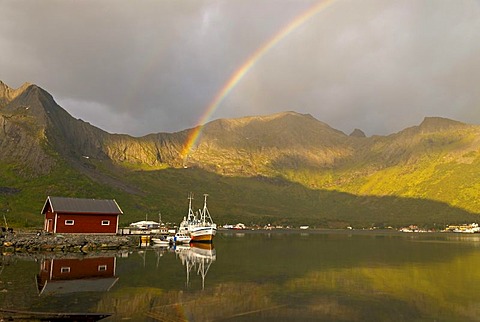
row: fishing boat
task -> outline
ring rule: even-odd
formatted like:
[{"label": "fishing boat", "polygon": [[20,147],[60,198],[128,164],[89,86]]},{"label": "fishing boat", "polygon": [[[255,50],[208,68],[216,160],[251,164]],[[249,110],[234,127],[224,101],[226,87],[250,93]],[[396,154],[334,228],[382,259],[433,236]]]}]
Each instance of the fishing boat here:
[{"label": "fishing boat", "polygon": [[193,211],[192,206],[193,195],[191,193],[188,198],[189,200],[189,208],[187,217],[184,218],[180,225],[179,232],[181,232],[189,234],[191,238],[191,242],[212,242],[214,237],[216,233],[217,227],[213,221],[207,207],[207,200],[208,194],[204,194],[204,204],[203,209],[200,209],[196,215]]}]

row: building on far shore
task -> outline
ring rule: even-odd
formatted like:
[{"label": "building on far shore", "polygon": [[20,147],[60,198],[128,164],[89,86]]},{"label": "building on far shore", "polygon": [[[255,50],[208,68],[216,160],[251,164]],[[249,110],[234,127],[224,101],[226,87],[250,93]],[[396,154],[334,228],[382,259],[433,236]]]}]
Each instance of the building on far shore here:
[{"label": "building on far shore", "polygon": [[44,231],[51,233],[73,233],[77,234],[81,233],[92,234],[116,234],[118,229],[119,215],[124,214],[115,200],[87,199],[75,198],[53,197],[49,196],[46,201],[41,213],[45,216]]}]

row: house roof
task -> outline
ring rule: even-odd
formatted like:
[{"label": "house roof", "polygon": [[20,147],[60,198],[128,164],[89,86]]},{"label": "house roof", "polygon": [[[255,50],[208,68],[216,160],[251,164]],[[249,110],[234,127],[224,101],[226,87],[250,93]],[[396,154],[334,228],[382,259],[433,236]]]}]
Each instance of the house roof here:
[{"label": "house roof", "polygon": [[41,213],[45,214],[50,204],[53,212],[70,213],[97,214],[124,214],[120,208],[115,200],[93,199],[72,198],[58,197],[53,197],[49,196],[46,201]]}]

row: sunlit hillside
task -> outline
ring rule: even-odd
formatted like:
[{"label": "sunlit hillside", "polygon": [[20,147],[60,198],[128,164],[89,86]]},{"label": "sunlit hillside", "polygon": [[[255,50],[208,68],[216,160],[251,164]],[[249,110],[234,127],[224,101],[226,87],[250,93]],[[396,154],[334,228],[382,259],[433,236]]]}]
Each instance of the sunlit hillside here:
[{"label": "sunlit hillside", "polygon": [[362,227],[416,224],[431,226],[436,223],[447,223],[476,221],[480,208],[475,196],[479,189],[480,157],[480,127],[437,117],[425,118],[421,124],[388,136],[364,137],[360,135],[349,136],[308,115],[293,112],[212,121],[204,126],[198,139],[187,155],[181,154],[191,131],[152,134],[138,138],[127,135],[111,134],[70,116],[46,91],[34,85],[27,84],[15,90],[0,82],[0,209],[13,226],[39,227],[42,222],[40,211],[47,195],[95,198],[115,198],[123,210],[122,224],[147,217],[156,218],[161,213],[164,220],[178,223],[186,212],[186,195],[193,191],[198,198],[195,207],[200,207],[203,193],[208,193],[212,214],[218,223],[244,222],[250,224],[311,225],[317,227],[343,228],[349,226]]}]

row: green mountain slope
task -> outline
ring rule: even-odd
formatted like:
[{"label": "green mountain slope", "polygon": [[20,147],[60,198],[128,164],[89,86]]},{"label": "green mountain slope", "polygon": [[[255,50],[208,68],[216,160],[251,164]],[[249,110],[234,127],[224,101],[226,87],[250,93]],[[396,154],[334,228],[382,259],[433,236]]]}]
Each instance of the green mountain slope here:
[{"label": "green mountain slope", "polygon": [[211,195],[209,205],[215,220],[220,223],[230,222],[299,224],[326,227],[402,225],[409,224],[441,224],[477,220],[480,206],[476,201],[480,169],[479,149],[480,127],[440,118],[426,118],[421,124],[392,135],[368,137],[361,135],[347,135],[308,115],[289,112],[266,116],[216,120],[205,125],[196,144],[186,159],[181,155],[191,130],[174,133],[159,133],[137,138],[126,135],[110,134],[70,115],[56,103],[51,95],[37,86],[27,84],[16,90],[0,83],[0,211],[6,214],[10,223],[19,226],[41,226],[42,219],[39,213],[48,195],[100,198],[115,198],[124,211],[123,224],[148,217],[155,219],[160,211],[163,219],[178,223],[186,212],[186,197],[189,191],[196,193],[200,207],[203,192]]}]

